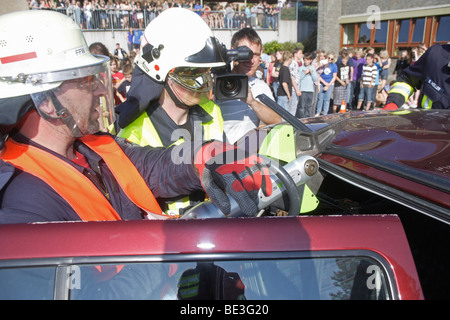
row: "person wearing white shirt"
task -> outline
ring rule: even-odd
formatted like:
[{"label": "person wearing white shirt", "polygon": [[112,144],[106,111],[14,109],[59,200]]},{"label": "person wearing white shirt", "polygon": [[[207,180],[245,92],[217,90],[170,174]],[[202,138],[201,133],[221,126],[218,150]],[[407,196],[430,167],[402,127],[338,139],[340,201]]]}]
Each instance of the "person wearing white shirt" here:
[{"label": "person wearing white shirt", "polygon": [[278,123],[282,121],[281,117],[271,109],[255,98],[259,95],[263,93],[275,101],[270,88],[264,81],[255,77],[255,73],[261,61],[262,46],[262,42],[258,34],[251,28],[242,28],[233,35],[231,43],[231,48],[236,48],[240,46],[247,46],[253,53],[253,59],[246,61],[234,62],[232,73],[245,74],[249,77],[249,86],[248,95],[246,101],[238,100],[227,100],[215,101],[221,108],[222,114],[224,121],[224,131],[229,143],[233,143],[243,136],[249,131],[258,127],[261,123],[266,125]]}]

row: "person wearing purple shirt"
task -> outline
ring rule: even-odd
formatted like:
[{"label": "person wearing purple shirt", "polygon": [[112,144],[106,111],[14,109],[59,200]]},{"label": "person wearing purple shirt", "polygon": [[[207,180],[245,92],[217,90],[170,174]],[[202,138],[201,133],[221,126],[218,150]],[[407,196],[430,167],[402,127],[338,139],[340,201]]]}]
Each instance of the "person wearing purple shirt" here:
[{"label": "person wearing purple shirt", "polygon": [[351,59],[349,59],[353,64],[353,78],[351,82],[351,85],[353,93],[350,103],[354,106],[356,106],[356,101],[352,98],[357,98],[359,94],[360,87],[359,82],[361,78],[362,73],[362,69],[364,65],[366,62],[363,56],[363,52],[362,49],[357,49]]}]

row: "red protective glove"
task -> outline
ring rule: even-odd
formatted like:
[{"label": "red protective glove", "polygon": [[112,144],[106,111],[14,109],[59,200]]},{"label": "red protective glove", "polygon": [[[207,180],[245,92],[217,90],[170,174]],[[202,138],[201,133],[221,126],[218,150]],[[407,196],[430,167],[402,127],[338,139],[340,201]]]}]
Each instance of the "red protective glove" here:
[{"label": "red protective glove", "polygon": [[199,172],[203,187],[211,199],[222,211],[227,216],[230,212],[230,203],[227,194],[234,198],[245,215],[254,216],[259,210],[257,201],[259,188],[266,196],[270,196],[272,192],[272,184],[269,176],[269,172],[262,158],[255,154],[249,154],[243,150],[232,145],[216,141],[214,141],[203,146],[197,153],[195,159],[195,165]]},{"label": "red protective glove", "polygon": [[398,109],[397,105],[394,103],[387,103],[389,104],[385,105],[386,106],[381,109],[386,110],[393,111]]}]

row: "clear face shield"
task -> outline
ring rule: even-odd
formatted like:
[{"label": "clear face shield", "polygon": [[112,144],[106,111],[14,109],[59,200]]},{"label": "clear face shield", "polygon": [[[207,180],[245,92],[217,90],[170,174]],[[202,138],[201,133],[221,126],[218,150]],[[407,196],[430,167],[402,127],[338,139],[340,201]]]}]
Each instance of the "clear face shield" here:
[{"label": "clear face shield", "polygon": [[49,122],[62,121],[69,129],[74,137],[80,137],[98,132],[109,132],[112,128],[115,118],[112,80],[109,62],[109,58],[103,57],[104,59],[101,63],[93,65],[67,70],[49,73],[40,76],[40,83],[51,83],[60,82],[60,85],[55,88],[42,92],[30,94],[40,115]]}]

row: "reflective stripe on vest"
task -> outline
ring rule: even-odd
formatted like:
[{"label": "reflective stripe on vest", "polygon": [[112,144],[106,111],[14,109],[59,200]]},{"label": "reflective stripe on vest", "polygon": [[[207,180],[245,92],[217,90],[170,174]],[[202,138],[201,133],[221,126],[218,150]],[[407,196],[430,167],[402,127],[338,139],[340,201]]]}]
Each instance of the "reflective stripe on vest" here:
[{"label": "reflective stripe on vest", "polygon": [[[120,216],[96,186],[85,176],[70,164],[39,148],[29,145],[21,144],[11,139],[7,139],[5,152],[2,157],[4,161],[9,162],[16,167],[41,179],[56,191],[61,197],[67,201],[83,221],[122,220]],[[106,135],[102,136],[91,135],[79,139],[102,157],[123,190],[132,202],[145,211],[161,215],[161,210],[155,198],[136,168],[124,153],[111,136]]]},{"label": "reflective stripe on vest", "polygon": [[[143,112],[138,118],[125,128],[121,129],[118,135],[119,136],[139,145],[144,146],[163,147],[163,144],[151,120],[148,116],[147,112]],[[201,106],[213,119],[211,121],[202,124],[203,132],[203,140],[222,139],[223,131],[223,118],[219,107],[213,101],[209,101]],[[181,139],[173,143],[178,144],[184,141]]]},{"label": "reflective stripe on vest", "polygon": [[406,83],[402,82],[398,82],[394,83],[390,91],[389,90],[389,94],[393,93],[397,93],[401,95],[405,98],[405,101],[409,99],[410,96],[413,92],[413,87]]},{"label": "reflective stripe on vest", "polygon": [[423,109],[427,109],[427,110],[432,108],[433,101],[430,99],[425,95],[424,95],[421,102],[421,106]]}]

